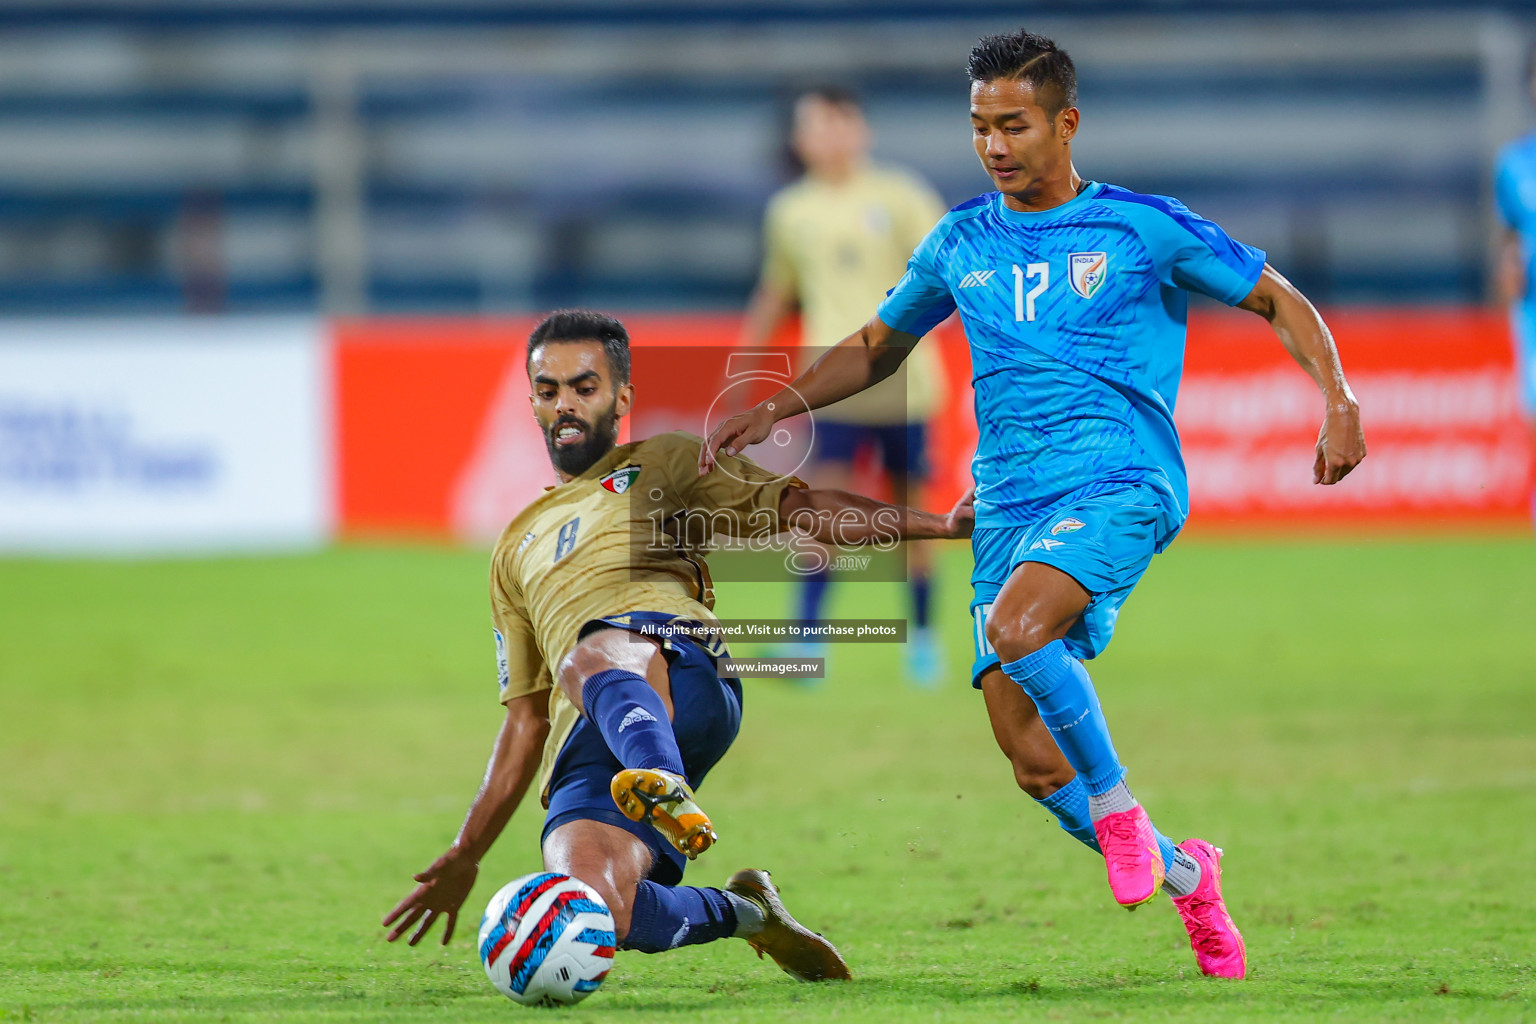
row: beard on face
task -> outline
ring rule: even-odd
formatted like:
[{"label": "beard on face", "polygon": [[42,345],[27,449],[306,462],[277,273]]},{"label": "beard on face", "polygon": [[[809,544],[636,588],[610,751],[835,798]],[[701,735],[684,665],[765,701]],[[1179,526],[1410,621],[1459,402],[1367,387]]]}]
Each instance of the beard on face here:
[{"label": "beard on face", "polygon": [[[596,417],[595,422],[589,423],[573,416],[559,417],[545,431],[546,447],[553,465],[562,473],[574,477],[582,474],[616,446],[617,436],[616,401]],[[557,431],[566,426],[576,426],[583,431],[583,440],[571,445],[557,445],[556,440]]]}]

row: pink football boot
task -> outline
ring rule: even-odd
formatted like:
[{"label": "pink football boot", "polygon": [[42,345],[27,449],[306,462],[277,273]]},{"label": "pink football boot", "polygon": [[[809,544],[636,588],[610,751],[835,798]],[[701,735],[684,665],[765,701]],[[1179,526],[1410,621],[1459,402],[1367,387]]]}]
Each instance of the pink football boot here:
[{"label": "pink football boot", "polygon": [[1096,837],[1105,858],[1109,885],[1117,902],[1131,910],[1152,901],[1164,881],[1165,871],[1154,830],[1144,809],[1139,804],[1129,810],[1113,813],[1093,822]]},{"label": "pink football boot", "polygon": [[1242,979],[1246,971],[1246,953],[1243,939],[1225,907],[1220,886],[1220,860],[1222,851],[1205,841],[1195,837],[1177,845],[1200,863],[1202,871],[1201,880],[1195,891],[1188,895],[1172,899],[1187,929],[1200,971],[1207,976]]}]

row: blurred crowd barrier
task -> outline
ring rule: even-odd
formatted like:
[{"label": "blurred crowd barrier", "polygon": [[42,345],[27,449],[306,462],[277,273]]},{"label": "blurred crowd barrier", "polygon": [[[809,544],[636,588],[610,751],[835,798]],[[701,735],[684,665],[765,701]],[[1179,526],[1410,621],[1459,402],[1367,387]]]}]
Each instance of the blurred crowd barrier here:
[{"label": "blurred crowd barrier", "polygon": [[1337,3],[1102,0],[1094,4],[754,4],[507,0],[367,0],[331,5],[298,0],[8,1],[0,11],[0,315],[174,313],[483,314],[578,305],[637,310],[730,309],[744,301],[758,270],[763,203],[792,173],[784,157],[785,102],[797,87],[829,80],[855,86],[865,98],[878,158],[917,171],[953,204],[992,188],[972,152],[964,61],[978,35],[1028,25],[1057,39],[1078,62],[1083,119],[1073,147],[1084,176],[1179,199],[1256,247],[1316,302],[1478,302],[1485,293],[1492,163],[1498,148],[1531,127],[1524,65],[1532,28],[1529,4]]},{"label": "blurred crowd barrier", "polygon": [[[12,551],[143,552],[294,548],[345,538],[441,538],[482,543],[553,480],[542,437],[531,417],[523,358],[531,318],[193,319],[31,322],[13,326],[0,341],[0,549]],[[1312,450],[1323,407],[1317,392],[1256,317],[1224,312],[1192,313],[1186,372],[1177,407],[1191,477],[1194,528],[1516,527],[1527,518],[1531,456],[1519,413],[1506,326],[1502,318],[1477,309],[1347,310],[1329,316],[1363,409],[1371,456],[1343,485],[1326,489],[1311,484]],[[663,429],[705,430],[714,394],[709,385],[740,326],[735,316],[653,313],[624,316],[634,338],[638,400],[630,428],[638,438]],[[954,386],[934,428],[930,506],[945,507],[969,486],[968,464],[976,434],[967,386]],[[925,343],[940,346],[954,382],[969,380],[965,343],[958,327],[949,323]]]}]

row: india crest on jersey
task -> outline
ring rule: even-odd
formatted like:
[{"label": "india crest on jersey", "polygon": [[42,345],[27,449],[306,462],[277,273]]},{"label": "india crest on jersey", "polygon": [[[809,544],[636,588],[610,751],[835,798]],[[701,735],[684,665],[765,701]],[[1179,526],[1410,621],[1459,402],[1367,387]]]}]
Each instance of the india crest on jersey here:
[{"label": "india crest on jersey", "polygon": [[1089,299],[1101,288],[1107,278],[1107,254],[1103,252],[1086,252],[1069,254],[1069,282],[1072,289],[1083,298]]},{"label": "india crest on jersey", "polygon": [[641,471],[641,466],[629,466],[617,470],[601,478],[600,483],[606,489],[616,494],[624,494],[632,484]]}]

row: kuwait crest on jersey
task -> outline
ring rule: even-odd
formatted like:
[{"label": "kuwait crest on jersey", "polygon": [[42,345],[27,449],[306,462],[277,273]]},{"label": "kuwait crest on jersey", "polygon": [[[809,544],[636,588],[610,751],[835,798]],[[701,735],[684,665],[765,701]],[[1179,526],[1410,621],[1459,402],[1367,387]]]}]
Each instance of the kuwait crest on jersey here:
[{"label": "kuwait crest on jersey", "polygon": [[1052,526],[1050,532],[1053,536],[1065,533],[1074,532],[1083,528],[1086,524],[1075,518],[1069,517],[1061,520]]},{"label": "kuwait crest on jersey", "polygon": [[624,495],[642,470],[640,466],[628,466],[617,470],[601,478],[600,483],[606,489],[616,494]]},{"label": "kuwait crest on jersey", "polygon": [[1068,258],[1069,268],[1069,282],[1072,289],[1083,298],[1090,299],[1102,286],[1107,278],[1107,253],[1102,252],[1071,253]]}]

